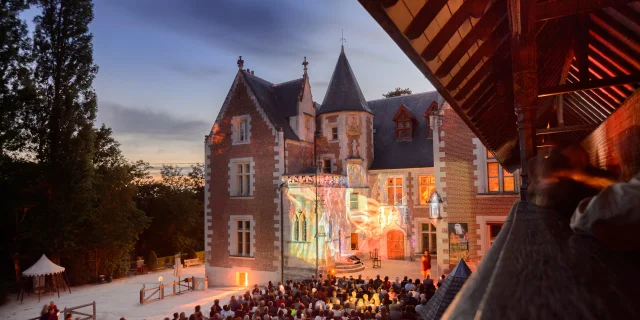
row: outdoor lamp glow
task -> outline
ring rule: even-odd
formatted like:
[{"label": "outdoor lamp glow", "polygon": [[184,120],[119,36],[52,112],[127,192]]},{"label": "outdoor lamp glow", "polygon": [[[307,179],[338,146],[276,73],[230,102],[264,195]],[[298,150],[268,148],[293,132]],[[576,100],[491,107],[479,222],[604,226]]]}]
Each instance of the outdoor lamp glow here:
[{"label": "outdoor lamp glow", "polygon": [[438,194],[436,190],[431,196],[429,200],[430,210],[430,218],[435,219],[442,219],[441,214],[442,207],[443,203],[443,201],[439,194]]},{"label": "outdoor lamp glow", "polygon": [[163,277],[161,276],[159,276],[158,281],[161,282],[163,281]]}]

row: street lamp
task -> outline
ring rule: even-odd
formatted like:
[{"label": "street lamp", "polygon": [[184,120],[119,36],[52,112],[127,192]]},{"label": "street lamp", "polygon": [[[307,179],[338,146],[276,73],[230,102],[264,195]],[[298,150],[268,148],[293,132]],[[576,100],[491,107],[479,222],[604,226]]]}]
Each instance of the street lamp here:
[{"label": "street lamp", "polygon": [[442,207],[444,202],[436,190],[431,196],[429,200],[430,212],[430,218],[435,219],[442,219],[441,214]]}]

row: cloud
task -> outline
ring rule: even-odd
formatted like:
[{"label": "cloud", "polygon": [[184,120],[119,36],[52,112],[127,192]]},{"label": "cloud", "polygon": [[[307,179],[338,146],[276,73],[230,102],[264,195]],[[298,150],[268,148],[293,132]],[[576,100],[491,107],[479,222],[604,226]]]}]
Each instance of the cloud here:
[{"label": "cloud", "polygon": [[211,124],[202,120],[188,119],[182,119],[165,112],[148,109],[139,109],[110,102],[100,103],[98,117],[98,121],[103,123],[112,128],[115,135],[136,135],[151,136],[155,138],[162,138],[171,140],[192,141],[200,141],[199,137],[203,137],[210,129]]},{"label": "cloud", "polygon": [[165,68],[188,78],[195,80],[205,80],[210,79],[213,77],[224,73],[224,71],[220,68],[212,66],[197,66],[192,64],[175,62],[164,65]]},{"label": "cloud", "polygon": [[139,21],[161,27],[187,37],[202,41],[218,49],[226,50],[231,53],[248,52],[271,57],[288,58],[293,57],[298,58],[301,53],[318,56],[324,54],[313,40],[313,34],[319,33],[323,26],[331,24],[333,20],[330,10],[317,10],[323,3],[317,4],[304,1],[220,1],[198,0],[183,1],[163,0],[110,0],[107,4],[121,8]]}]

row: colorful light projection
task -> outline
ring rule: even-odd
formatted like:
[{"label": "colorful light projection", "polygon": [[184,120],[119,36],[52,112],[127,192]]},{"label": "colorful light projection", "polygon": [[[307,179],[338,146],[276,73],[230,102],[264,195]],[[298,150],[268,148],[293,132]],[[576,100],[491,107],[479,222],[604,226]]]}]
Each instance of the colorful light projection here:
[{"label": "colorful light projection", "polygon": [[[334,175],[318,175],[318,188],[314,187],[315,176],[287,176],[288,188],[286,193],[290,203],[288,214],[292,232],[300,232],[300,214],[304,215],[308,231],[307,240],[294,237],[289,247],[289,256],[298,258],[308,263],[316,263],[316,222],[314,205],[317,191],[318,207],[318,240],[320,261],[321,265],[342,260],[353,252],[345,236],[353,234],[358,234],[359,251],[366,252],[379,247],[387,227],[395,224],[400,226],[408,222],[407,212],[402,212],[397,206],[383,206],[376,200],[363,193],[367,189],[351,189],[346,184],[346,177]],[[359,204],[356,209],[351,207],[349,201],[355,191]],[[361,177],[362,181],[368,181],[367,177]]]}]

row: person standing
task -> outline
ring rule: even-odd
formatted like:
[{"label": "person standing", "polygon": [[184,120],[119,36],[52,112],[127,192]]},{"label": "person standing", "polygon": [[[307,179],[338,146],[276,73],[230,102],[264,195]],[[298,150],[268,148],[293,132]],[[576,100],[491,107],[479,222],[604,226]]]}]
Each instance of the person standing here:
[{"label": "person standing", "polygon": [[428,274],[430,274],[431,264],[431,257],[429,251],[425,251],[423,257],[422,256],[421,271],[422,279],[426,279]]}]

